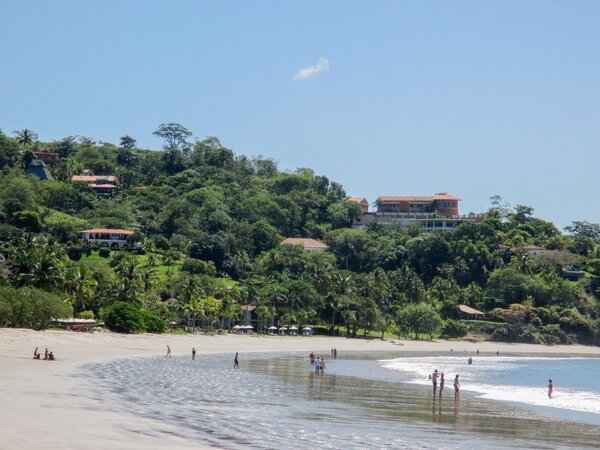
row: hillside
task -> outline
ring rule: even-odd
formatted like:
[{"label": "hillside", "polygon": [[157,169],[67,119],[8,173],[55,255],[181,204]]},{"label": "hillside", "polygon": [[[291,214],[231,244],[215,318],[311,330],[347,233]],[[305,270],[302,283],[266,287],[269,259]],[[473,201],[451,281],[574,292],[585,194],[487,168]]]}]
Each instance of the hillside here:
[{"label": "hillside", "polygon": [[[359,205],[348,201],[343,186],[306,168],[282,172],[270,158],[237,155],[213,137],[191,143],[191,132],[176,124],[165,124],[155,133],[166,141],[163,150],[136,149],[134,138],[123,136],[119,145],[72,137],[41,143],[29,129],[16,132],[14,138],[0,134],[0,322],[5,326],[48,327],[49,318],[67,314],[104,316],[115,302],[125,302],[163,322],[194,318],[206,329],[223,328],[242,318],[242,305],[252,305],[252,321],[261,331],[265,325],[316,325],[332,333],[431,336],[462,337],[467,332],[499,340],[554,343],[582,342],[595,343],[600,339],[598,298],[600,294],[600,225],[575,221],[564,234],[548,221],[535,217],[533,208],[522,205],[508,207],[496,196],[482,221],[462,224],[453,231],[427,232],[413,226],[405,228],[374,223],[361,230],[351,227],[361,213]],[[122,249],[98,250],[81,239],[80,231],[90,229],[120,229],[132,231]],[[25,170],[40,152],[56,153],[56,160],[46,165],[53,179],[43,181],[36,175],[25,175]],[[328,251],[304,251],[301,246],[279,245],[286,237],[313,238],[328,244]],[[73,175],[114,175],[114,181],[72,182]],[[474,320],[459,312],[458,305],[466,305],[486,313],[484,320]]]}]

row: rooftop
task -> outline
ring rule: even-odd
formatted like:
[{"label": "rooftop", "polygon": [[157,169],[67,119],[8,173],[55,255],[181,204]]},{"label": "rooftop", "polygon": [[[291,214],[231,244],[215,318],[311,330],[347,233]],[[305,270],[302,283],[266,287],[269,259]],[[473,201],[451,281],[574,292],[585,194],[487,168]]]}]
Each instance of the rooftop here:
[{"label": "rooftop", "polygon": [[460,198],[450,194],[446,192],[435,193],[433,196],[379,196],[377,199],[378,202],[405,201],[412,202],[431,202],[437,200],[449,200],[460,201]]},{"label": "rooftop", "polygon": [[125,235],[130,235],[134,234],[134,232],[129,230],[119,229],[94,228],[96,229],[81,230],[80,233],[89,233],[104,234]]},{"label": "rooftop", "polygon": [[312,250],[325,250],[329,247],[327,245],[317,240],[310,238],[287,238],[281,242],[281,245],[302,245],[305,249]]},{"label": "rooftop", "polygon": [[458,309],[463,313],[473,315],[481,315],[481,316],[485,315],[485,313],[468,306],[463,304],[459,304],[461,305],[458,305]]}]

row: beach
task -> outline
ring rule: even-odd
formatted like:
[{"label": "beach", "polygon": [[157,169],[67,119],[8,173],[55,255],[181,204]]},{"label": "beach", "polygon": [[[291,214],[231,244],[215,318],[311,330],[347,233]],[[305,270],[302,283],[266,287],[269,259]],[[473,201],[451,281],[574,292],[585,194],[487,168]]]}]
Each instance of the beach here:
[{"label": "beach", "polygon": [[[536,354],[542,356],[563,355],[600,357],[600,348],[583,346],[545,346],[522,344],[505,344],[492,342],[377,340],[293,336],[203,335],[125,335],[106,332],[84,333],[14,329],[0,329],[0,401],[2,405],[0,419],[4,425],[0,440],[0,448],[41,449],[59,448],[68,449],[122,449],[207,448],[207,444],[182,434],[181,429],[164,422],[123,413],[123,405],[115,404],[114,397],[98,395],[95,377],[85,375],[85,367],[109,362],[120,359],[164,356],[168,344],[174,357],[191,357],[191,348],[196,347],[199,359],[204,354],[231,354],[231,364],[235,352],[240,352],[240,361],[244,371],[244,355],[248,353],[273,352],[283,355],[295,352],[317,352],[328,358],[330,349],[337,348],[341,355],[345,351],[402,353],[463,352],[473,354],[478,350],[483,354]],[[33,351],[36,346],[43,353],[46,347],[54,352],[57,361],[32,360]],[[222,370],[232,370],[227,366]]]}]

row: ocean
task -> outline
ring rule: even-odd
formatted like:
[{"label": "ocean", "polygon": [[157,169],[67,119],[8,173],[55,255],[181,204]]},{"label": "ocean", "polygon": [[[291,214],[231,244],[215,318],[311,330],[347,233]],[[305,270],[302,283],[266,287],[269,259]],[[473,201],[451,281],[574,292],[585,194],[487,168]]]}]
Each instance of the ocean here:
[{"label": "ocean", "polygon": [[[326,353],[327,368],[323,376],[314,374],[306,354],[240,354],[240,370],[233,370],[233,355],[199,355],[194,362],[189,357],[125,359],[86,368],[86,373],[97,377],[95,395],[114,400],[115,407],[125,412],[173,424],[189,439],[220,448],[303,449],[396,448],[400,449],[563,448],[600,448],[600,382],[596,374],[600,368],[600,359],[557,357],[473,355],[473,365],[466,364],[468,356],[456,353],[452,355],[406,354],[399,358],[396,353],[343,353],[334,361]],[[427,375],[435,369],[445,372],[447,378],[443,398],[433,397]],[[455,400],[451,381],[457,372],[461,376],[461,396]],[[554,399],[547,399],[547,378],[553,378],[555,386]]]}]

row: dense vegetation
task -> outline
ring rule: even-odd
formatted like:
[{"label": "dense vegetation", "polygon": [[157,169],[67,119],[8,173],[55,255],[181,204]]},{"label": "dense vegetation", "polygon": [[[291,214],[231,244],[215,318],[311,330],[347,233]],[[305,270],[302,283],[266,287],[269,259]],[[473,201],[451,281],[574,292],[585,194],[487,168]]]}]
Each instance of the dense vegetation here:
[{"label": "dense vegetation", "polygon": [[[462,337],[468,330],[497,339],[536,342],[598,342],[600,338],[600,225],[576,221],[562,233],[553,224],[533,216],[533,208],[521,205],[511,208],[494,196],[485,221],[460,225],[453,233],[424,233],[420,229],[375,225],[361,231],[350,227],[360,212],[357,205],[347,202],[343,186],[302,167],[293,173],[280,171],[272,159],[237,155],[213,137],[191,143],[191,132],[177,124],[163,124],[155,133],[165,140],[163,152],[137,149],[135,139],[124,135],[119,146],[74,136],[43,144],[31,130],[20,130],[11,137],[0,133],[0,322],[6,326],[47,327],[51,317],[72,314],[101,316],[120,331],[162,331],[166,322],[191,318],[204,328],[224,328],[241,315],[243,305],[254,305],[260,325],[318,325],[332,333],[392,333],[400,335]],[[92,227],[135,229],[128,251],[86,249],[77,232]],[[90,187],[70,182],[71,176],[86,170],[118,176],[119,191],[110,198],[96,198]],[[23,172],[34,156],[32,151],[51,151],[60,154],[60,164],[49,167],[56,181],[42,181]],[[299,247],[278,245],[284,237],[311,237],[323,240],[330,248],[325,252],[305,252]],[[469,305],[486,312],[488,321],[459,321],[458,304]],[[583,278],[573,282],[564,278],[566,269],[582,270]],[[527,251],[526,244],[535,244],[548,249],[537,256]]]}]

